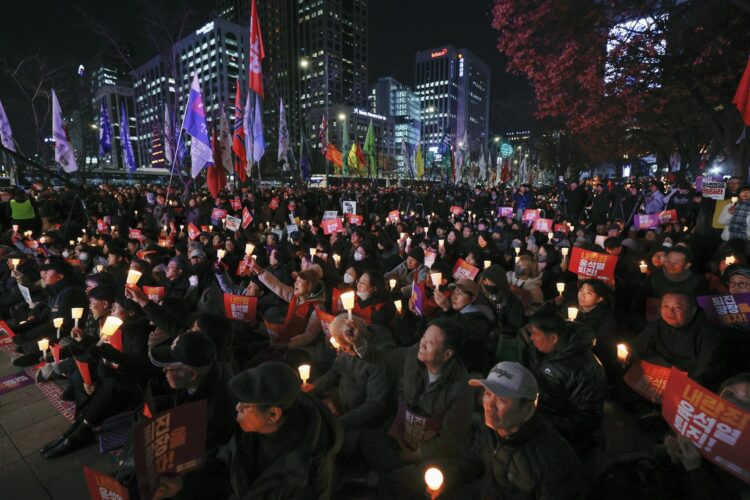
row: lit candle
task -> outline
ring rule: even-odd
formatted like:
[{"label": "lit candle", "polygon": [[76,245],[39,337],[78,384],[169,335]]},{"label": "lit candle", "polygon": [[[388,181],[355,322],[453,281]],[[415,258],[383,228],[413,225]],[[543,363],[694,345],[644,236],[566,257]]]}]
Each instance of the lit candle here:
[{"label": "lit candle", "polygon": [[101,264],[97,264],[96,267],[97,272],[100,273],[104,270],[104,266]]},{"label": "lit candle", "polygon": [[80,244],[82,240],[82,237],[78,237],[77,239],[77,243]]},{"label": "lit candle", "polygon": [[689,230],[688,226],[684,226],[683,228],[683,232],[688,232]]},{"label": "lit candle", "polygon": [[395,279],[390,279],[389,282],[390,288],[391,290],[395,289],[397,282],[397,280]]},{"label": "lit candle", "polygon": [[396,309],[398,314],[401,314],[402,310],[402,301],[398,299],[394,301],[394,305]]},{"label": "lit candle", "polygon": [[627,360],[629,353],[626,345],[621,343],[617,345],[617,356],[619,361],[623,363],[625,363]]},{"label": "lit candle", "polygon": [[74,327],[78,329],[78,320],[83,317],[84,308],[72,308],[71,311],[72,318],[74,319]]},{"label": "lit candle", "polygon": [[444,246],[445,240],[443,239],[439,239],[439,248],[443,248]]},{"label": "lit candle", "polygon": [[728,255],[730,256],[725,257],[725,262],[727,266],[735,264],[736,260],[736,258],[732,255]]},{"label": "lit candle", "polygon": [[577,307],[568,307],[567,310],[568,312],[568,316],[570,320],[575,321],[579,312]]},{"label": "lit candle", "polygon": [[10,260],[14,270],[17,269],[18,266],[20,262],[20,259],[18,258],[12,258]]},{"label": "lit candle", "polygon": [[181,233],[184,229],[184,224],[181,224],[180,227],[180,231]]},{"label": "lit candle", "polygon": [[24,237],[29,238],[33,237],[32,236],[32,231],[25,231],[24,233]]},{"label": "lit candle", "polygon": [[552,232],[548,232],[547,235],[548,237],[548,241],[552,241],[554,236],[554,233]]},{"label": "lit candle", "polygon": [[556,288],[560,295],[562,295],[564,291],[565,285],[564,283],[560,282],[561,283],[556,283]]},{"label": "lit candle", "polygon": [[333,254],[333,259],[336,267],[338,267],[340,263],[341,257],[341,256],[337,254]]},{"label": "lit candle", "polygon": [[123,322],[121,319],[115,316],[108,316],[105,321],[100,331],[101,335],[108,337],[114,335],[118,329],[119,329]]},{"label": "lit candle", "polygon": [[49,347],[49,339],[43,338],[45,339],[42,339],[38,340],[38,347],[41,352],[42,350],[42,355],[45,356],[46,351]]},{"label": "lit candle", "polygon": [[70,246],[75,246],[76,243],[75,240],[70,240],[69,243]]},{"label": "lit candle", "polygon": [[312,227],[313,226],[313,222],[312,220],[308,220],[308,225]]},{"label": "lit candle", "polygon": [[732,204],[737,204],[738,200],[738,197],[737,196],[733,196],[732,198],[731,196],[731,200]]},{"label": "lit candle", "polygon": [[406,236],[406,233],[400,233],[400,237],[399,239],[403,241]]},{"label": "lit candle", "polygon": [[315,248],[310,248],[309,251],[309,253],[311,257],[315,257],[317,252],[317,249]]},{"label": "lit candle", "polygon": [[485,260],[484,263],[484,269],[486,269],[490,267],[492,263],[490,260]]},{"label": "lit candle", "polygon": [[423,230],[426,235],[429,231],[429,228],[430,227],[427,226],[423,227]]},{"label": "lit candle", "polygon": [[565,257],[567,256],[569,252],[569,248],[567,247],[562,247],[561,250],[563,256]]},{"label": "lit candle", "polygon": [[335,350],[338,350],[340,347],[339,343],[336,341],[335,337],[331,335],[330,340],[330,342],[332,346]]},{"label": "lit candle", "polygon": [[428,491],[433,499],[435,498],[435,494],[442,488],[444,480],[444,476],[440,469],[432,467],[427,469],[425,473],[424,478]]},{"label": "lit candle", "polygon": [[126,279],[126,284],[131,287],[136,285],[142,275],[143,274],[139,271],[132,269],[131,268],[128,272]]},{"label": "lit candle", "polygon": [[218,260],[222,260],[225,254],[225,250],[223,249],[219,249],[218,248],[217,253]]},{"label": "lit candle", "polygon": [[13,232],[16,233],[18,232],[19,226],[15,224],[13,225],[12,226]]},{"label": "lit candle", "polygon": [[645,261],[641,261],[639,265],[640,272],[644,274],[646,274],[648,271],[648,267]]},{"label": "lit candle", "polygon": [[520,259],[520,256],[515,256],[515,263],[518,263]]},{"label": "lit candle", "polygon": [[112,232],[116,231],[115,230],[115,226],[113,224],[111,227],[110,225],[111,231]]},{"label": "lit candle", "polygon": [[254,244],[251,243],[247,243],[245,247],[245,254],[247,255],[251,255],[253,252],[255,247]]},{"label": "lit candle", "polygon": [[521,251],[520,247],[515,247],[514,250],[516,255],[518,256],[520,253],[520,249]]},{"label": "lit candle", "polygon": [[311,368],[310,365],[304,364],[298,367],[299,374],[301,379],[303,383],[305,386],[310,377],[310,372]]},{"label": "lit candle", "polygon": [[53,320],[53,324],[57,331],[57,339],[60,339],[60,335],[62,324],[63,326],[64,318],[54,318]]},{"label": "lit candle", "polygon": [[436,273],[431,273],[430,276],[433,284],[436,288],[440,286],[442,279],[442,273],[438,272]]},{"label": "lit candle", "polygon": [[355,293],[354,291],[350,291],[344,293],[340,295],[340,299],[344,308],[348,313],[348,319],[352,321],[352,311],[354,307]]}]

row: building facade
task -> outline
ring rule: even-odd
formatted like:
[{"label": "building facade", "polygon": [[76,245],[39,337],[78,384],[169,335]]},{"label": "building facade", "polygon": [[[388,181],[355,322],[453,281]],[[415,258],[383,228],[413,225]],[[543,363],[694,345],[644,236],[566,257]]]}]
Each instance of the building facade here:
[{"label": "building facade", "polygon": [[450,45],[417,52],[415,59],[415,90],[421,104],[422,120],[422,141],[431,151],[436,152],[438,145],[447,132],[455,149],[461,148],[468,151],[469,158],[477,158],[482,150],[487,151],[490,139],[488,131],[489,120],[490,71],[488,66],[467,49],[457,49]]},{"label": "building facade", "polygon": [[[385,77],[377,80],[370,93],[370,107],[373,113],[385,116],[393,120],[394,124],[394,139],[395,157],[399,176],[408,176],[412,173],[410,164],[415,146],[419,143],[421,135],[421,114],[419,98],[411,89],[391,77]],[[406,143],[406,147],[401,146]],[[406,156],[402,153],[406,151]]]}]

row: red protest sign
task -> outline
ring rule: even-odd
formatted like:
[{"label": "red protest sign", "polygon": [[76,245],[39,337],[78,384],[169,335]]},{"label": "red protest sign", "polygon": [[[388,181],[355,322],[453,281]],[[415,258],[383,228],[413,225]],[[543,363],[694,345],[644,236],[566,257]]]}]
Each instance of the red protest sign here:
[{"label": "red protest sign", "polygon": [[240,208],[242,208],[241,202],[239,198],[235,197],[235,198],[231,200],[231,205],[233,210],[240,210]]},{"label": "red protest sign", "polygon": [[174,238],[172,237],[166,236],[168,237],[159,237],[158,241],[158,245],[161,247],[166,248],[170,248],[174,246]]},{"label": "red protest sign", "polygon": [[208,225],[202,225],[200,226],[201,232],[207,232],[207,233],[212,231],[213,227]]},{"label": "red protest sign", "polygon": [[670,368],[649,363],[645,361],[636,361],[630,368],[624,376],[624,380],[633,390],[646,399],[654,403],[660,403],[662,395],[666,387],[670,372]]},{"label": "red protest sign", "polygon": [[497,216],[500,217],[512,217],[514,212],[512,207],[498,207],[497,212]]},{"label": "red protest sign", "polygon": [[555,224],[554,227],[554,232],[560,232],[565,234],[566,235],[570,234],[569,233],[569,226],[566,224]]},{"label": "red protest sign", "polygon": [[325,235],[329,235],[338,232],[342,232],[343,228],[342,218],[337,218],[335,219],[331,219],[322,221],[321,226],[323,229]]},{"label": "red protest sign", "polygon": [[77,268],[81,271],[83,272],[84,271],[83,266],[79,258],[66,258],[65,261],[75,268]]},{"label": "red protest sign", "polygon": [[391,210],[388,215],[388,219],[393,223],[398,222],[400,218],[400,212],[397,210]]},{"label": "red protest sign", "polygon": [[458,216],[462,214],[463,212],[463,208],[459,206],[455,206],[455,205],[450,207],[450,213],[456,216]]},{"label": "red protest sign", "polygon": [[153,419],[138,424],[133,431],[133,442],[134,458],[141,498],[152,498],[159,487],[159,477],[186,473],[202,466],[204,462],[206,441],[206,399],[181,405],[156,415]]},{"label": "red protest sign", "polygon": [[188,236],[191,241],[195,240],[199,235],[200,231],[193,223],[189,223],[191,224],[188,224]]},{"label": "red protest sign", "polygon": [[348,214],[348,219],[350,224],[360,226],[363,224],[363,217],[362,215],[350,214],[352,213]]},{"label": "red protest sign", "polygon": [[659,224],[665,224],[678,221],[678,217],[676,209],[672,209],[670,210],[666,210],[658,213]]},{"label": "red protest sign", "polygon": [[750,432],[747,428],[750,421],[750,412],[716,395],[688,377],[686,373],[672,368],[665,391],[662,396],[662,416],[675,432],[691,440],[705,458],[750,484],[750,448]]},{"label": "red protest sign", "polygon": [[533,221],[533,230],[535,231],[547,233],[552,231],[553,223],[553,219],[540,218]]},{"label": "red protest sign", "polygon": [[522,220],[527,223],[532,223],[540,217],[538,209],[527,209],[523,211]]},{"label": "red protest sign", "polygon": [[0,321],[0,338],[5,338],[9,339],[15,336],[15,334],[5,321]]},{"label": "red protest sign", "polygon": [[246,206],[243,210],[242,219],[242,227],[246,229],[252,222],[253,218]]},{"label": "red protest sign", "polygon": [[131,229],[133,228],[129,229],[129,239],[134,239],[140,241],[142,240],[142,237],[141,230],[137,229]]},{"label": "red protest sign", "polygon": [[108,475],[90,468],[84,465],[83,468],[87,486],[91,500],[129,500],[128,490],[115,479]]},{"label": "red protest sign", "polygon": [[211,218],[213,220],[223,220],[227,215],[227,211],[222,209],[216,208],[212,209]]},{"label": "red protest sign", "polygon": [[110,229],[108,225],[103,221],[100,217],[97,221],[97,231],[101,233],[108,231]]},{"label": "red protest sign", "polygon": [[278,207],[280,203],[280,200],[276,197],[274,197],[269,204],[269,208],[272,210],[276,210]]},{"label": "red protest sign", "polygon": [[577,273],[580,279],[597,279],[614,286],[614,272],[617,261],[617,256],[611,255],[585,250],[579,247],[573,247],[570,257],[570,262],[568,268],[570,272]]},{"label": "red protest sign", "polygon": [[467,279],[474,280],[478,273],[480,269],[474,266],[462,259],[458,259],[452,271],[453,278],[457,281],[461,279]]},{"label": "red protest sign", "polygon": [[74,358],[77,366],[82,377],[84,383],[91,385],[93,383],[90,372],[88,363],[80,361]]},{"label": "red protest sign", "polygon": [[162,301],[165,296],[165,287],[147,286],[142,286],[143,292],[144,292],[150,300],[158,303]]},{"label": "red protest sign", "polygon": [[257,304],[257,298],[255,297],[236,295],[225,293],[224,298],[225,311],[227,318],[235,320],[249,322],[254,322],[256,318]]},{"label": "red protest sign", "polygon": [[333,314],[324,311],[319,305],[315,305],[315,310],[317,317],[320,322],[324,334],[327,339],[331,337],[330,325],[337,315]]}]

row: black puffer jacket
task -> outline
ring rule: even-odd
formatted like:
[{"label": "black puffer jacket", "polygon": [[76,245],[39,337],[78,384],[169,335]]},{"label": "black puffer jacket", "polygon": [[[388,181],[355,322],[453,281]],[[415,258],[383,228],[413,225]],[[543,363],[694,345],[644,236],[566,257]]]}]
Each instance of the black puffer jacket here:
[{"label": "black puffer jacket", "polygon": [[589,312],[579,312],[577,321],[589,327],[595,334],[596,341],[593,351],[605,368],[609,384],[617,383],[622,376],[621,366],[617,359],[618,326],[613,311],[607,306],[602,303],[597,305]]},{"label": "black puffer jacket", "polygon": [[594,332],[583,324],[575,322],[566,322],[566,328],[571,329],[569,338],[566,344],[549,354],[540,353],[532,345],[527,349],[525,363],[535,377],[539,385],[539,394],[538,410],[551,424],[573,447],[579,455],[590,449],[594,444],[592,435],[601,425],[607,380],[604,369],[591,350],[594,344]]},{"label": "black puffer jacket", "polygon": [[484,426],[476,432],[472,448],[466,456],[454,462],[445,463],[446,479],[445,483],[449,493],[458,490],[456,486],[482,479],[480,499],[576,499],[585,497],[585,483],[581,464],[568,443],[539,415],[535,414],[512,435],[504,439],[499,437],[497,433]]}]

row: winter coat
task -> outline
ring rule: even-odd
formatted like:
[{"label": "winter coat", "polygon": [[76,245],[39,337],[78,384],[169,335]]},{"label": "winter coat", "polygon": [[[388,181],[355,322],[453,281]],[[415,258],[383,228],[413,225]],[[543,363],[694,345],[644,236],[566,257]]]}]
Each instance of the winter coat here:
[{"label": "winter coat", "polygon": [[509,285],[514,286],[529,294],[529,299],[528,304],[525,304],[525,314],[530,315],[537,311],[542,306],[544,299],[542,288],[542,276],[541,274],[533,278],[522,279],[516,277],[514,271],[507,271],[506,276]]}]

